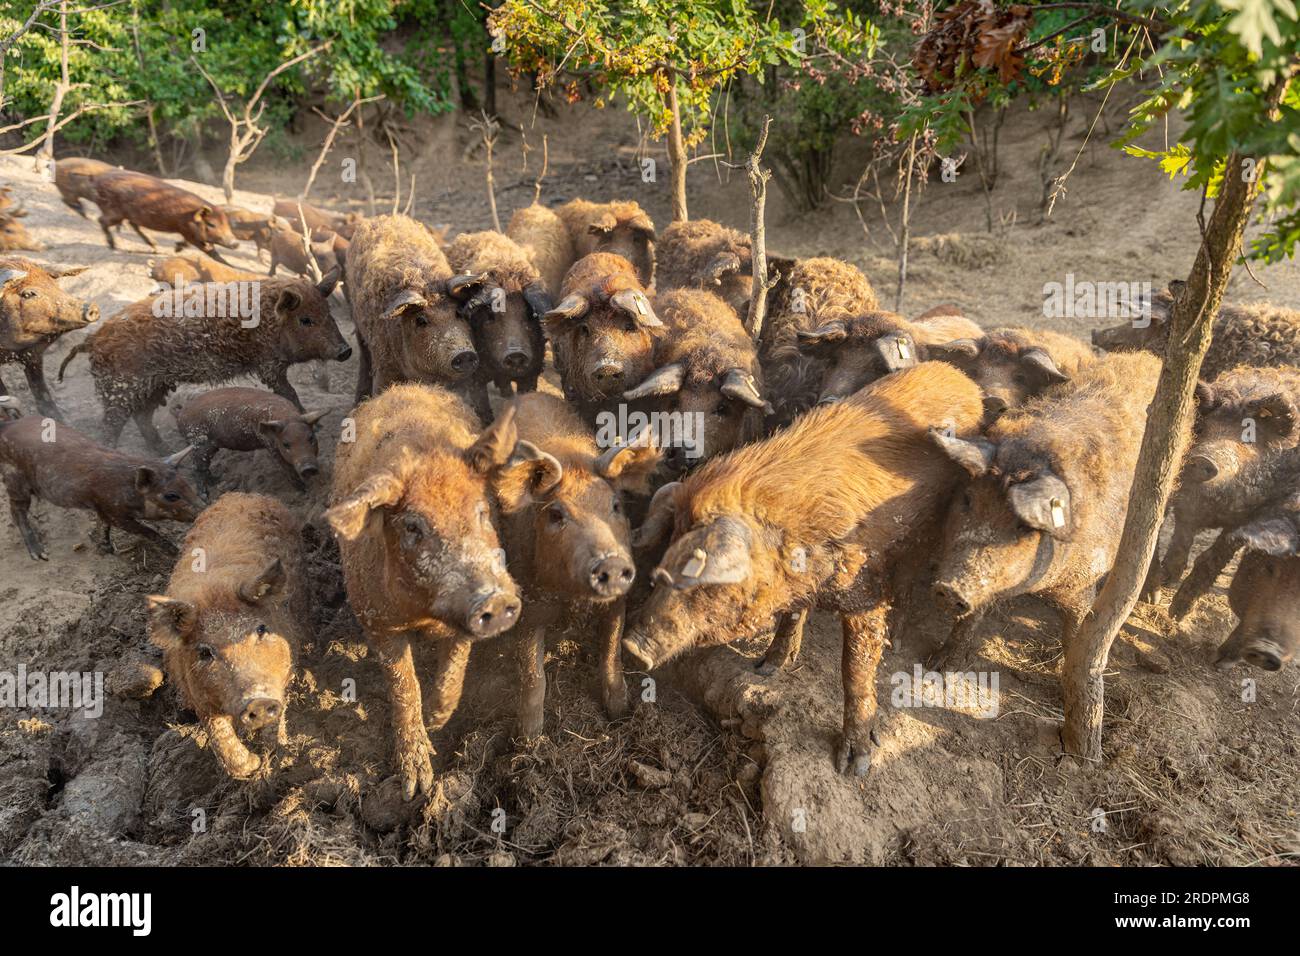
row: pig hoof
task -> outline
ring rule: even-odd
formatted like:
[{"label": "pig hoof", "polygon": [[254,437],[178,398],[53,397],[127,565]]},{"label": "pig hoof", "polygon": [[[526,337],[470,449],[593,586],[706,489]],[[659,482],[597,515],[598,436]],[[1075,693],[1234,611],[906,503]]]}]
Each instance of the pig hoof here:
[{"label": "pig hoof", "polygon": [[755,669],[758,674],[765,677],[770,677],[776,675],[785,667],[785,661],[764,658],[755,665]]},{"label": "pig hoof", "polygon": [[250,752],[246,758],[238,763],[230,765],[227,769],[232,778],[243,780],[251,778],[263,764],[262,758]]},{"label": "pig hoof", "polygon": [[42,561],[48,561],[49,559],[47,553],[42,549],[30,549],[29,554],[33,560]]},{"label": "pig hoof", "polygon": [[874,749],[874,743],[870,741],[864,744],[859,742],[853,742],[846,739],[842,741],[837,750],[836,759],[837,770],[842,774],[858,777],[866,776],[871,769]]},{"label": "pig hoof", "polygon": [[408,802],[418,794],[431,795],[433,791],[434,777],[429,747],[418,747],[399,756],[397,762],[398,776],[401,780],[403,797]]},{"label": "pig hoof", "polygon": [[607,717],[611,720],[619,720],[629,715],[630,708],[625,687],[621,693],[615,691],[604,695],[603,704]]}]

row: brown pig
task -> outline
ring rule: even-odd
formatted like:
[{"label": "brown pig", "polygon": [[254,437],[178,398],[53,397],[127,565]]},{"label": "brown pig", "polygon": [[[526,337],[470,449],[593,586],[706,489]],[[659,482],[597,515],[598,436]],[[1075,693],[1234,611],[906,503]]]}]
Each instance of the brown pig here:
[{"label": "brown pig", "polygon": [[119,168],[107,163],[92,159],[79,157],[69,157],[55,162],[55,184],[63,203],[84,218],[89,218],[82,203],[85,200],[97,201],[96,179],[99,175]]},{"label": "brown pig", "polygon": [[189,447],[163,460],[124,454],[101,446],[71,426],[32,416],[0,422],[0,475],[8,495],[11,515],[33,560],[49,560],[44,546],[28,514],[33,497],[57,506],[94,511],[101,525],[96,543],[101,553],[112,553],[111,527],[141,536],[167,553],[176,554],[176,548],[155,530],[140,522],[158,520],[192,522],[204,504],[177,467],[190,452]]},{"label": "brown pig", "polygon": [[[983,414],[979,390],[971,380],[945,363],[928,362],[881,379],[844,402],[815,409],[772,437],[711,460],[680,483],[665,484],[656,494],[635,543],[647,547],[671,529],[671,543],[652,575],[655,587],[624,642],[625,650],[648,670],[691,648],[733,641],[763,633],[777,616],[799,616],[813,605],[840,613],[843,623],[844,725],[835,759],[839,769],[863,775],[870,767],[873,745],[871,730],[876,708],[875,673],[884,647],[895,576],[904,557],[926,550],[918,545],[960,474],[926,435],[931,427],[949,427],[958,435],[974,435]],[[768,658],[791,660],[798,647],[773,645]],[[781,627],[777,644],[797,638],[797,629]]]},{"label": "brown pig", "polygon": [[148,596],[150,642],[162,649],[165,670],[185,706],[197,714],[220,766],[233,778],[249,778],[263,763],[240,739],[271,733],[280,744],[286,741],[286,693],[309,614],[300,524],[283,504],[264,495],[226,493],[200,515],[185,540],[184,551],[171,576],[166,594]]},{"label": "brown pig", "polygon": [[[60,277],[77,274],[81,269],[48,270],[27,259],[7,257],[0,259],[0,365],[16,362],[21,364],[31,392],[41,414],[57,418],[62,417],[45,381],[43,361],[45,351],[63,333],[84,327],[99,318],[99,308],[88,302],[83,302],[63,291],[54,280]],[[0,395],[9,394],[0,380]]]},{"label": "brown pig", "polygon": [[620,399],[624,391],[639,384],[654,369],[654,342],[663,333],[663,324],[656,314],[630,262],[622,256],[598,251],[579,260],[568,273],[562,287],[561,301],[543,317],[566,398],[581,405],[586,418],[611,401]]},{"label": "brown pig", "polygon": [[1080,649],[1072,637],[1093,604],[1097,582],[1111,569],[1122,531],[1148,407],[1159,375],[1159,360],[1146,353],[1113,354],[1083,369],[1072,381],[1000,417],[983,437],[965,439],[934,432],[935,443],[967,471],[971,480],[954,498],[948,513],[934,591],[956,615],[956,624],[940,657],[956,654],[965,645],[981,614],[994,603],[1033,593],[1060,611],[1067,678],[1080,664]]},{"label": "brown pig", "polygon": [[26,210],[11,197],[10,187],[0,187],[0,252],[22,250],[41,251],[46,247],[30,235],[20,220],[27,215]]},{"label": "brown pig", "polygon": [[305,491],[308,481],[320,472],[315,425],[328,413],[324,411],[301,413],[289,400],[270,392],[253,388],[229,387],[209,391],[190,399],[181,408],[173,404],[171,411],[179,431],[186,443],[195,449],[195,463],[201,491],[205,496],[212,481],[210,462],[218,449],[241,451],[268,450],[296,488]]},{"label": "brown pig", "polygon": [[357,388],[358,401],[393,384],[407,382],[442,385],[466,396],[484,422],[491,419],[485,384],[475,376],[479,361],[469,323],[457,312],[483,285],[479,276],[453,274],[445,256],[426,227],[407,216],[393,215],[364,220],[358,227],[347,254],[347,277],[345,289],[354,312],[361,358]]},{"label": "brown pig", "polygon": [[568,230],[578,260],[593,253],[602,252],[618,255],[630,262],[642,286],[649,288],[653,278],[655,227],[647,213],[634,201],[615,201],[604,203],[593,203],[579,198],[559,206],[555,211]]},{"label": "brown pig", "polygon": [[99,330],[69,352],[60,367],[60,381],[67,366],[80,352],[88,352],[98,395],[105,409],[104,430],[109,441],[115,445],[127,418],[133,418],[150,447],[161,448],[161,440],[152,421],[154,410],[163,404],[169,392],[181,384],[219,384],[243,374],[257,375],[266,386],[301,410],[302,406],[286,372],[292,363],[332,359],[344,362],[352,353],[329,312],[328,300],[339,275],[335,271],[316,285],[299,278],[265,278],[235,287],[217,282],[191,286],[133,304],[103,324]]},{"label": "brown pig", "polygon": [[[358,225],[362,222],[364,217],[357,213],[340,214],[324,210],[309,203],[283,199],[276,200],[273,209],[274,215],[284,220],[297,232],[301,232],[301,224],[304,218],[309,228],[314,231],[321,230],[337,233],[348,240],[352,239]],[[300,204],[302,208],[302,217],[298,216]]]},{"label": "brown pig", "polygon": [[626,400],[647,400],[657,411],[700,417],[700,439],[690,447],[676,441],[664,448],[665,462],[677,473],[762,436],[765,410],[770,409],[763,396],[763,378],[754,343],[731,307],[712,292],[693,289],[678,289],[657,295],[654,306],[666,329],[655,345],[656,369],[641,384],[623,393]]},{"label": "brown pig", "polygon": [[649,476],[657,465],[658,454],[649,442],[615,447],[600,455],[588,427],[561,398],[532,392],[517,398],[502,415],[512,415],[519,439],[514,453],[492,481],[502,514],[502,537],[511,571],[523,591],[524,610],[519,628],[518,661],[521,687],[519,717],[519,735],[528,739],[542,733],[546,682],[544,669],[546,629],[579,616],[589,616],[599,637],[603,704],[611,719],[626,715],[628,706],[620,653],[626,597],[635,577],[628,522],[621,499],[622,490],[645,493]]},{"label": "brown pig", "polygon": [[150,277],[163,284],[173,287],[191,283],[246,281],[260,280],[263,275],[227,266],[203,255],[175,255],[156,261],[150,260]]},{"label": "brown pig", "polygon": [[517,623],[522,606],[499,543],[487,481],[516,451],[516,435],[512,414],[505,414],[479,436],[474,414],[459,396],[440,388],[401,383],[390,387],[354,410],[356,441],[339,445],[327,518],[338,539],[348,598],[388,680],[395,767],[406,798],[433,791],[432,748],[423,713],[421,688],[414,669],[412,642],[436,646],[437,660],[429,728],[437,731],[447,724],[458,704],[472,642],[502,633]]},{"label": "brown pig", "polygon": [[681,288],[703,289],[717,294],[740,316],[747,312],[752,290],[752,257],[751,240],[748,235],[709,220],[692,219],[685,221],[674,221],[663,232],[656,249],[656,270],[655,287],[658,294]]},{"label": "brown pig", "polygon": [[99,221],[109,248],[117,249],[110,228],[126,221],[155,252],[158,245],[142,231],[142,227],[179,234],[183,241],[220,260],[216,245],[234,249],[239,245],[227,217],[217,205],[210,203],[193,193],[146,174],[125,170],[109,170],[95,176],[96,200],[101,212]]},{"label": "brown pig", "polygon": [[281,222],[272,227],[269,247],[270,253],[269,275],[275,275],[278,267],[282,265],[294,274],[306,276],[312,274],[313,263],[322,275],[337,267],[341,268],[342,262],[336,252],[336,240],[344,243],[346,249],[346,242],[329,230],[316,230],[311,233],[305,248],[302,233]]}]

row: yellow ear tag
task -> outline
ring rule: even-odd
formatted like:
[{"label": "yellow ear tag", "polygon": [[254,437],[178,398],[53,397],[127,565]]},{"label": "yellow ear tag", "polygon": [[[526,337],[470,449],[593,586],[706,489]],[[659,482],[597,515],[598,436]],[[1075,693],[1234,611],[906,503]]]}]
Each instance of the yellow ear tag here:
[{"label": "yellow ear tag", "polygon": [[1050,503],[1051,516],[1053,527],[1059,528],[1064,526],[1065,522],[1064,506],[1062,500],[1057,498],[1053,498]]},{"label": "yellow ear tag", "polygon": [[643,297],[639,295],[633,297],[638,314],[643,316],[647,314],[647,307]]},{"label": "yellow ear tag", "polygon": [[682,574],[687,577],[698,578],[702,573],[705,567],[707,560],[707,555],[705,550],[696,548],[682,570]]},{"label": "yellow ear tag", "polygon": [[902,339],[896,340],[897,353],[900,358],[905,360],[909,358],[907,342]]}]

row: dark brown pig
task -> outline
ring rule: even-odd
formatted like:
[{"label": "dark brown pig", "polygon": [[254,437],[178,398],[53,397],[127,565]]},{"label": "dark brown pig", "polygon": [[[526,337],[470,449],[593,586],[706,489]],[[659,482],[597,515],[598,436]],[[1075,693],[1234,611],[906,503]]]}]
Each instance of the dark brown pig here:
[{"label": "dark brown pig", "polygon": [[955,339],[945,342],[933,342],[928,345],[928,356],[955,364],[979,384],[985,395],[986,420],[990,422],[1006,411],[1058,384],[1068,381],[1084,367],[1096,360],[1096,352],[1087,343],[1069,336],[1047,330],[1005,327],[990,330],[977,337]]},{"label": "dark brown pig", "polygon": [[604,252],[620,256],[630,262],[641,284],[648,288],[652,282],[655,264],[654,255],[655,227],[649,216],[635,201],[615,201],[604,203],[594,203],[580,199],[575,199],[556,208],[555,212],[564,223],[573,244],[577,261],[595,252]]},{"label": "dark brown pig", "polygon": [[349,601],[388,680],[395,766],[406,798],[433,791],[432,752],[411,643],[433,644],[437,653],[429,729],[442,729],[458,706],[471,644],[514,627],[522,607],[500,546],[487,481],[517,450],[513,415],[505,414],[480,435],[474,414],[461,398],[444,389],[412,384],[393,385],[355,410],[355,441],[339,445],[327,519],[337,535]]},{"label": "dark brown pig", "polygon": [[[44,415],[60,418],[61,413],[53,399],[44,375],[43,359],[45,351],[63,333],[81,328],[99,319],[99,308],[91,303],[81,301],[63,291],[54,279],[79,273],[80,269],[49,271],[26,259],[7,257],[0,259],[0,365],[15,362],[20,363],[38,409]],[[9,394],[0,380],[0,395]]]},{"label": "dark brown pig", "polygon": [[399,214],[365,220],[357,229],[347,255],[346,292],[353,309],[361,355],[357,389],[358,402],[397,382],[415,382],[446,386],[467,398],[484,421],[492,419],[485,386],[475,375],[479,362],[470,325],[457,311],[483,286],[478,276],[455,275],[429,230],[415,220]]},{"label": "dark brown pig", "polygon": [[242,241],[252,241],[258,249],[259,255],[270,250],[273,233],[280,220],[272,214],[258,213],[236,205],[221,205],[220,208],[230,221],[231,229],[236,238]]},{"label": "dark brown pig", "polygon": [[654,369],[654,342],[663,333],[663,324],[656,315],[631,263],[621,256],[598,251],[579,260],[566,275],[559,304],[545,315],[544,322],[566,398],[581,405],[586,418],[639,383]]},{"label": "dark brown pig", "polygon": [[85,200],[97,201],[96,179],[99,175],[119,168],[107,163],[87,158],[72,157],[55,161],[55,184],[63,203],[84,218],[89,218],[82,203]]},{"label": "dark brown pig", "polygon": [[324,411],[301,413],[286,399],[273,393],[253,388],[230,387],[208,391],[189,400],[181,407],[172,406],[171,411],[179,431],[186,443],[195,449],[195,463],[201,493],[207,494],[212,481],[209,465],[217,450],[247,451],[268,450],[296,488],[305,491],[308,481],[320,472],[315,425],[328,413]]},{"label": "dark brown pig", "polygon": [[[1212,382],[1197,385],[1198,411],[1193,442],[1183,463],[1178,487],[1171,500],[1172,533],[1163,560],[1153,560],[1142,595],[1146,601],[1158,601],[1161,587],[1178,584],[1186,570],[1197,534],[1208,529],[1232,529],[1251,519],[1258,508],[1277,494],[1278,487],[1289,477],[1292,452],[1300,442],[1300,367],[1262,368],[1243,366],[1224,373]],[[1212,554],[1203,554],[1198,560],[1203,578]],[[1184,601],[1193,593],[1183,592]]]},{"label": "dark brown pig", "polygon": [[149,595],[149,639],[163,651],[164,668],[185,707],[196,712],[214,753],[226,773],[235,778],[251,777],[264,763],[240,738],[272,734],[278,743],[286,742],[286,691],[309,618],[309,595],[300,540],[301,525],[283,504],[263,495],[226,493],[200,515],[185,540],[184,551],[171,576],[166,595]]},{"label": "dark brown pig", "polygon": [[[309,203],[283,199],[276,200],[273,209],[274,215],[283,219],[296,231],[301,232],[301,224],[304,218],[309,228],[314,231],[321,230],[337,233],[349,241],[353,238],[356,228],[365,219],[358,213],[340,214],[324,210]],[[302,209],[302,217],[298,216],[300,204]]]},{"label": "dark brown pig", "polygon": [[969,473],[971,481],[954,498],[947,517],[934,591],[958,618],[941,656],[948,657],[962,649],[981,614],[992,604],[1026,594],[1036,594],[1061,614],[1067,685],[1087,665],[1073,636],[1094,602],[1096,582],[1111,569],[1122,530],[1146,416],[1159,374],[1159,360],[1146,353],[1113,354],[1083,369],[1071,382],[1001,416],[984,437],[962,439],[935,432],[935,442]]},{"label": "dark brown pig", "polygon": [[112,553],[111,527],[142,536],[168,554],[177,554],[175,546],[141,521],[163,520],[192,522],[204,504],[177,467],[190,452],[189,447],[163,460],[124,454],[101,446],[73,427],[33,416],[0,422],[0,474],[8,494],[11,515],[33,560],[49,560],[28,512],[33,497],[57,506],[94,511],[101,525],[96,546],[104,553]]},{"label": "dark brown pig", "polygon": [[479,377],[492,381],[504,396],[513,396],[516,383],[520,392],[534,391],[544,363],[545,344],[540,318],[552,308],[553,302],[538,272],[522,249],[506,236],[495,231],[460,234],[445,252],[454,272],[479,276],[483,282],[478,291],[462,305],[459,313],[470,322],[480,360]]},{"label": "dark brown pig", "polygon": [[109,170],[95,176],[96,200],[101,212],[99,221],[109,248],[117,249],[110,228],[126,221],[153,250],[157,251],[157,244],[142,231],[142,227],[181,235],[183,241],[220,260],[216,245],[236,249],[238,243],[225,213],[217,206],[188,191],[146,174],[125,170]]},{"label": "dark brown pig", "polygon": [[269,248],[270,252],[269,275],[275,275],[278,267],[282,265],[294,274],[306,276],[313,274],[313,263],[322,275],[337,267],[341,269],[342,263],[335,249],[337,234],[326,230],[313,231],[305,247],[302,233],[281,222],[272,228]]},{"label": "dark brown pig", "polygon": [[693,219],[685,221],[674,221],[664,231],[657,244],[655,288],[658,294],[681,288],[700,289],[716,293],[740,316],[747,312],[752,289],[752,257],[751,240],[748,235],[710,220]]},{"label": "dark brown pig", "polygon": [[629,711],[620,653],[626,597],[635,577],[628,522],[621,501],[622,490],[644,493],[659,456],[650,443],[619,446],[600,454],[587,425],[559,397],[533,393],[518,397],[502,415],[512,415],[519,439],[514,454],[492,480],[502,514],[502,537],[512,574],[523,591],[524,605],[517,654],[520,675],[519,736],[529,738],[542,734],[546,683],[544,667],[546,628],[578,618],[591,619],[600,643],[602,702],[610,718],[622,717]]},{"label": "dark brown pig", "polygon": [[[931,427],[951,428],[957,436],[974,435],[982,415],[981,395],[976,385],[949,364],[925,363],[882,379],[845,401],[811,411],[778,434],[707,463],[684,480],[661,487],[637,536],[637,546],[649,546],[671,528],[673,540],[652,576],[655,588],[623,644],[628,653],[648,670],[691,648],[743,639],[768,630],[776,616],[799,615],[814,605],[840,613],[843,621],[844,724],[835,759],[840,770],[866,774],[872,760],[876,670],[884,647],[895,576],[906,557],[926,550],[919,546],[960,473],[927,436]],[[790,660],[797,648],[773,646],[769,658]],[[778,640],[789,641],[798,629],[781,629]]]},{"label": "dark brown pig", "polygon": [[181,384],[221,384],[242,374],[254,375],[277,394],[303,409],[286,373],[291,364],[316,360],[346,360],[352,353],[329,312],[328,299],[338,277],[333,272],[316,285],[299,278],[263,278],[254,283],[193,285],[133,304],[103,324],[99,330],[69,352],[60,369],[60,381],[67,366],[80,352],[88,352],[98,395],[105,409],[104,433],[115,445],[127,418],[133,418],[150,447],[162,447],[152,420],[154,410],[163,404],[168,393]]},{"label": "dark brown pig", "polygon": [[763,378],[754,343],[731,307],[714,293],[693,289],[680,289],[659,294],[654,305],[666,328],[654,347],[657,368],[641,384],[623,394],[627,400],[647,400],[654,411],[698,417],[700,439],[688,447],[679,441],[665,446],[664,455],[669,468],[679,472],[762,436],[764,414],[769,408],[763,396]]}]

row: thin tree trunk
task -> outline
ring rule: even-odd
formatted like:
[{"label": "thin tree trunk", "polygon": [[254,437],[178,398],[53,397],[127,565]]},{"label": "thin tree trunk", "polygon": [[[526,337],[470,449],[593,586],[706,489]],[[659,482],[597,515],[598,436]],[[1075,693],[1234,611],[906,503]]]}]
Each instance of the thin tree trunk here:
[{"label": "thin tree trunk", "polygon": [[65,95],[71,89],[69,66],[69,43],[67,19],[68,8],[66,0],[60,3],[60,79],[56,84],[52,100],[43,143],[35,158],[34,166],[38,170],[53,160],[55,129]]},{"label": "thin tree trunk", "polygon": [[771,121],[771,116],[765,116],[757,142],[746,163],[746,167],[751,193],[751,247],[752,269],[751,297],[746,324],[746,329],[755,343],[759,342],[762,334],[766,310],[766,297],[769,289],[765,243],[765,209],[766,189],[771,173],[760,165],[762,154],[767,142]]},{"label": "thin tree trunk", "polygon": [[[1175,302],[1164,364],[1148,417],[1130,496],[1130,503],[1115,562],[1089,616],[1066,647],[1063,675],[1065,719],[1062,742],[1066,753],[1090,761],[1099,761],[1102,754],[1102,723],[1104,711],[1104,676],[1110,647],[1136,602],[1157,542],[1160,525],[1186,448],[1194,415],[1192,399],[1202,362],[1211,340],[1213,327],[1263,175],[1261,162],[1248,183],[1243,174],[1243,157],[1234,152],[1228,157],[1223,182],[1184,291]],[[1287,81],[1284,77],[1270,92],[1270,120],[1275,120]]]},{"label": "thin tree trunk", "polygon": [[686,189],[687,155],[683,137],[680,109],[677,95],[675,74],[669,74],[670,85],[666,96],[672,119],[668,137],[668,144],[672,181],[672,221],[684,221],[688,220]]},{"label": "thin tree trunk", "polygon": [[907,272],[910,236],[911,193],[915,162],[916,133],[910,140],[906,173],[898,248],[898,279],[895,304],[895,311],[901,313]]}]

